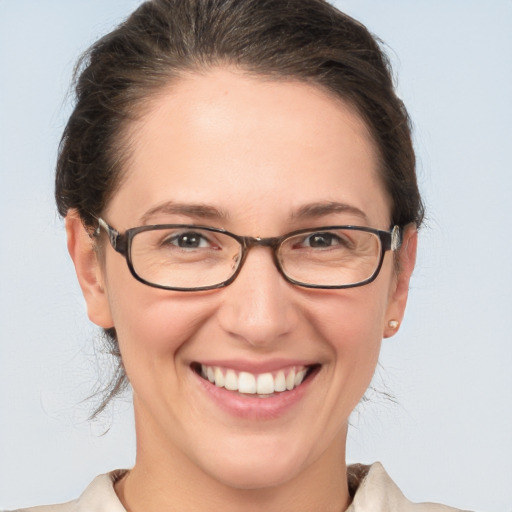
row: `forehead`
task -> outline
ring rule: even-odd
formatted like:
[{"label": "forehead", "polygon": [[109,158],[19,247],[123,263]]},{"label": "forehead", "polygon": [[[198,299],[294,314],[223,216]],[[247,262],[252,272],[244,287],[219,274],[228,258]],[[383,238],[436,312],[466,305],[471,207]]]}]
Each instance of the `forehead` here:
[{"label": "forehead", "polygon": [[[219,68],[200,74],[190,74],[171,84],[148,102],[141,118],[129,126],[131,154],[125,169],[125,179],[108,208],[114,213],[120,209],[131,218],[126,222],[137,223],[148,210],[166,202],[202,204],[213,206],[233,217],[258,219],[259,225],[265,224],[268,216],[278,220],[311,203],[334,202],[346,203],[362,210],[374,222],[388,223],[389,202],[378,177],[378,161],[372,140],[363,121],[348,104],[316,86],[301,82],[271,80],[248,75],[238,71]],[[130,211],[122,207],[128,202]]]}]

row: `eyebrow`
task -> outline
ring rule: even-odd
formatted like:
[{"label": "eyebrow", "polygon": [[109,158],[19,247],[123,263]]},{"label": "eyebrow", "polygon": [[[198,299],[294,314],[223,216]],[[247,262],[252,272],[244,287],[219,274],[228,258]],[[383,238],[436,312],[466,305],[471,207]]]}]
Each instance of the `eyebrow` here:
[{"label": "eyebrow", "polygon": [[[228,213],[212,206],[200,203],[178,203],[169,201],[158,205],[150,209],[143,214],[141,218],[143,224],[148,224],[152,217],[159,214],[176,215],[183,215],[194,218],[225,221],[229,218]],[[348,213],[359,217],[368,224],[368,218],[364,212],[358,208],[344,203],[329,201],[331,202],[319,202],[307,204],[301,207],[291,215],[292,220],[314,219],[336,213]]]},{"label": "eyebrow", "polygon": [[306,204],[297,210],[292,216],[292,218],[301,219],[312,219],[336,213],[348,213],[359,217],[367,223],[369,222],[367,216],[363,211],[356,207],[344,203],[329,201],[331,202],[322,202]]},{"label": "eyebrow", "polygon": [[142,215],[141,219],[144,224],[148,223],[151,217],[159,214],[176,215],[183,215],[196,218],[211,220],[224,220],[228,218],[228,214],[227,213],[212,206],[199,203],[196,204],[180,203],[169,201],[151,208]]}]

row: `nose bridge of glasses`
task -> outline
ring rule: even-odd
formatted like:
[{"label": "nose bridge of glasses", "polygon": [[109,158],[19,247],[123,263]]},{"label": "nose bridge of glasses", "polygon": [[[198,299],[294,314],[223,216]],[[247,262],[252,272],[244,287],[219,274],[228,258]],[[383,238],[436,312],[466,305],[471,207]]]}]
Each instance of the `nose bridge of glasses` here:
[{"label": "nose bridge of glasses", "polygon": [[261,238],[263,237],[251,237],[245,236],[247,237],[243,237],[243,243],[246,249],[249,249],[256,246],[267,247],[271,247],[274,251],[278,246],[279,242],[279,238],[275,237]]},{"label": "nose bridge of glasses", "polygon": [[266,237],[268,238],[256,237],[245,236],[238,239],[241,241],[242,249],[242,256],[239,262],[238,269],[236,273],[237,275],[241,270],[241,268],[244,264],[247,258],[248,252],[254,247],[267,247],[271,249],[271,256],[274,263],[280,273],[282,273],[277,256],[276,252],[280,242],[280,238],[276,237]]},{"label": "nose bridge of glasses", "polygon": [[237,237],[242,249],[242,253],[236,271],[230,280],[231,283],[240,273],[247,259],[248,254],[253,247],[267,247],[271,249],[270,254],[273,263],[280,274],[283,274],[277,255],[277,251],[281,239],[277,237],[271,237],[267,238],[247,236]]}]

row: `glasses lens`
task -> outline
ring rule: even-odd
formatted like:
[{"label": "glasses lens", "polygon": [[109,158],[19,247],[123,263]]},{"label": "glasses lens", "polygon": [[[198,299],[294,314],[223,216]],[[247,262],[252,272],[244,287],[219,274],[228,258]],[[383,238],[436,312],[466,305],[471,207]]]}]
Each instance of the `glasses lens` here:
[{"label": "glasses lens", "polygon": [[131,247],[131,263],[136,274],[142,279],[152,284],[172,288],[192,289],[215,286],[229,279],[235,273],[241,254],[241,246],[233,237],[220,232],[181,226],[172,228],[160,228],[139,232],[133,237]]},{"label": "glasses lens", "polygon": [[292,236],[284,241],[281,246],[278,255],[283,272],[290,278],[300,283],[321,286],[344,286],[353,285],[365,281],[373,276],[379,266],[381,255],[381,244],[379,236],[373,233],[350,228],[317,231],[311,231]]}]

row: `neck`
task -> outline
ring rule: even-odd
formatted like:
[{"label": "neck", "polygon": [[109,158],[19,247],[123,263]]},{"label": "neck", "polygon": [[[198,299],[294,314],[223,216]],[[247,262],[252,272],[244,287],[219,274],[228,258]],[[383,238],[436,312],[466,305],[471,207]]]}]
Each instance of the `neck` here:
[{"label": "neck", "polygon": [[240,488],[218,479],[216,475],[208,474],[179,448],[150,427],[146,417],[144,423],[136,421],[137,439],[137,458],[133,469],[115,485],[116,492],[127,512],[155,512],[163,510],[190,512],[209,510],[221,510],[225,512],[260,512],[309,512],[314,509],[329,512],[339,512],[345,510],[351,502],[348,491],[345,458],[345,443],[346,431],[342,432],[324,453],[292,478],[264,486],[258,485],[253,488]]}]

